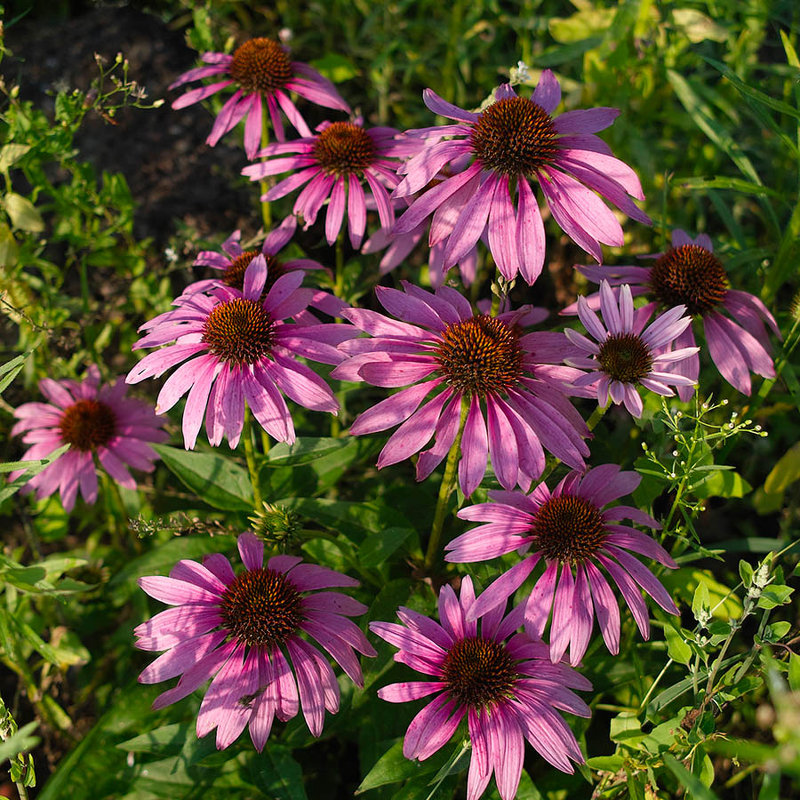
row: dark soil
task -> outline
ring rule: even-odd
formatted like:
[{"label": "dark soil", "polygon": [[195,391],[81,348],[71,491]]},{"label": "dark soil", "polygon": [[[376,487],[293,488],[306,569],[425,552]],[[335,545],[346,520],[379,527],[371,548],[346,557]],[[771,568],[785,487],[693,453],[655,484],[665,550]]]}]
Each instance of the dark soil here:
[{"label": "dark soil", "polygon": [[113,125],[97,115],[87,117],[76,141],[81,157],[97,169],[123,173],[138,204],[134,231],[138,238],[153,237],[155,246],[162,251],[182,221],[202,235],[226,235],[239,226],[254,233],[258,226],[254,208],[255,194],[244,182],[238,188],[235,183],[246,160],[234,137],[210,149],[204,142],[213,122],[209,112],[200,105],[174,111],[169,104],[180,92],[166,89],[176,77],[196,64],[196,53],[185,45],[182,32],[174,30],[158,18],[129,7],[100,7],[65,21],[47,22],[26,17],[5,30],[5,44],[14,54],[3,59],[2,70],[7,83],[19,83],[21,97],[52,113],[56,86],[86,90],[97,75],[95,52],[112,61],[119,51],[130,61],[129,77],[147,89],[149,102],[162,97],[168,101],[157,110],[121,109]]}]

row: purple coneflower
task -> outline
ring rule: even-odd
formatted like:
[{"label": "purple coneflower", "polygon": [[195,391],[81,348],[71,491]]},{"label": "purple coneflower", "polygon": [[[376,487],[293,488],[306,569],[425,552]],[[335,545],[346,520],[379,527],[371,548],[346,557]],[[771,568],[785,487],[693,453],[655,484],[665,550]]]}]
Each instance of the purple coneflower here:
[{"label": "purple coneflower", "polygon": [[[611,285],[629,283],[634,296],[649,293],[663,310],[683,304],[696,323],[703,328],[710,355],[725,380],[745,395],[751,393],[750,371],[769,379],[775,376],[770,344],[764,321],[780,339],[780,332],[773,316],[759,298],[746,292],[730,289],[725,268],[714,254],[710,238],[703,233],[693,240],[681,229],[672,232],[672,247],[656,257],[651,267],[621,266],[600,269],[590,266],[577,268],[587,277],[598,282],[606,278]],[[675,371],[696,381],[699,375],[699,355],[694,355],[675,366]],[[679,348],[692,347],[696,343],[692,325],[676,338],[674,345]],[[678,396],[686,402],[693,394],[690,388],[678,385]]]},{"label": "purple coneflower", "polygon": [[350,109],[331,83],[308,65],[290,60],[287,48],[272,39],[260,37],[247,41],[237,48],[232,55],[218,52],[206,52],[200,57],[208,66],[197,67],[185,73],[168,88],[173,89],[189,82],[216,75],[225,75],[223,80],[191,90],[173,102],[172,107],[178,109],[194,104],[231,85],[236,85],[236,90],[223,106],[216,118],[211,132],[206,141],[212,147],[246,115],[244,140],[247,157],[252,160],[261,144],[262,128],[262,105],[265,101],[277,139],[283,141],[285,137],[281,111],[302,136],[310,136],[310,130],[291,99],[291,92],[319,105],[349,113]]},{"label": "purple coneflower", "polygon": [[571,355],[564,361],[577,368],[591,370],[575,380],[575,386],[582,387],[596,384],[598,403],[604,407],[610,398],[616,404],[622,403],[633,416],[640,417],[644,408],[636,387],[640,385],[661,395],[670,396],[674,394],[670,386],[694,386],[695,380],[675,371],[664,371],[665,367],[695,355],[699,347],[682,347],[676,350],[666,350],[691,325],[691,317],[683,316],[687,308],[682,305],[671,308],[644,328],[654,309],[654,303],[634,310],[630,286],[622,285],[619,289],[617,298],[607,282],[603,280],[600,291],[600,305],[606,328],[584,298],[580,297],[577,304],[579,318],[595,342],[571,329],[565,329],[566,336],[575,347],[576,356]]},{"label": "purple coneflower", "polygon": [[402,168],[406,176],[394,194],[406,197],[422,190],[447,164],[470,156],[471,165],[422,194],[400,218],[394,231],[408,234],[433,212],[430,245],[446,239],[445,270],[457,262],[473,247],[486,229],[490,249],[501,274],[509,280],[519,272],[530,285],[538,278],[544,262],[545,236],[542,218],[530,182],[537,181],[558,224],[583,249],[602,262],[600,242],[621,247],[624,235],[617,219],[598,194],[606,198],[631,217],[650,225],[650,220],[629,198],[644,199],[639,179],[629,167],[612,155],[609,147],[594,133],[608,127],[620,112],[610,107],[571,111],[552,117],[562,95],[554,73],[545,69],[531,99],[519,97],[508,83],[496,89],[494,102],[479,113],[465,111],[443,100],[430,90],[424,90],[424,103],[435,113],[456,120],[455,124],[419,131],[429,144]]},{"label": "purple coneflower", "polygon": [[[210,290],[222,283],[242,292],[246,269],[259,254],[258,250],[243,250],[240,244],[241,232],[237,230],[221,244],[222,253],[211,251],[200,251],[193,264],[207,266],[224,271],[220,277],[197,281],[186,287],[184,294]],[[267,293],[279,276],[298,270],[324,270],[323,264],[311,259],[297,258],[283,261],[277,256],[291,239],[298,225],[294,215],[290,215],[276,228],[266,236],[260,251],[265,260],[267,269],[267,280],[262,294]],[[336,318],[347,305],[329,292],[314,290],[308,305]],[[304,309],[291,317],[297,322],[303,324],[313,324],[320,321],[310,312]]]},{"label": "purple coneflower", "polygon": [[604,568],[623,596],[644,639],[649,638],[649,619],[639,586],[669,613],[677,614],[677,608],[662,585],[647,568],[627,551],[639,553],[673,569],[677,565],[665,550],[649,536],[617,522],[626,519],[654,529],[661,527],[652,517],[633,507],[621,505],[603,509],[607,504],[635,490],[642,478],[636,473],[608,463],[582,474],[573,470],[552,492],[541,482],[529,496],[520,492],[494,491],[488,494],[493,501],[466,508],[457,513],[461,519],[484,523],[446,544],[448,561],[469,563],[491,559],[522,548],[533,552],[489,586],[473,609],[473,615],[481,615],[498,606],[504,608],[507,601],[543,558],[546,566],[525,604],[525,629],[532,637],[541,637],[552,611],[550,630],[551,657],[557,662],[569,647],[571,664],[578,664],[587,650],[595,615],[608,650],[615,655],[619,651],[620,617],[616,599],[598,565]]},{"label": "purple coneflower", "polygon": [[392,684],[377,691],[380,698],[389,702],[408,702],[437,694],[416,716],[406,732],[403,751],[406,758],[424,761],[448,742],[466,715],[472,750],[468,775],[467,800],[477,800],[486,788],[493,773],[502,800],[512,800],[518,788],[524,760],[524,738],[548,762],[564,772],[573,773],[572,762],[585,762],[573,733],[555,709],[589,718],[591,711],[570,689],[591,690],[590,682],[564,664],[552,663],[548,646],[516,631],[522,620],[523,606],[519,606],[506,616],[504,604],[480,614],[470,614],[476,600],[470,577],[463,577],[459,599],[448,584],[439,593],[439,623],[403,606],[396,612],[404,625],[372,621],[370,630],[399,649],[393,659],[435,679]]},{"label": "purple coneflower", "polygon": [[136,628],[136,646],[147,651],[165,651],[138,676],[141,683],[157,683],[181,675],[177,685],[158,696],[152,705],[156,710],[183,699],[213,677],[200,706],[196,729],[201,738],[217,727],[216,747],[223,750],[235,741],[248,724],[253,745],[261,752],[266,742],[275,718],[286,721],[302,711],[311,734],[320,736],[326,708],[332,714],[339,710],[339,686],[327,658],[300,635],[304,633],[318,642],[358,686],[363,687],[362,673],[355,651],[371,657],[376,653],[359,628],[345,617],[364,614],[368,607],[341,593],[314,590],[357,586],[359,582],[334,570],[302,562],[300,557],[285,555],[273,557],[263,566],[263,544],[250,532],[238,537],[238,549],[246,570],[236,575],[228,559],[218,553],[205,557],[203,564],[188,560],[179,560],[168,577],[143,577],[137,582],[148,595],[172,606]]},{"label": "purple coneflower", "polygon": [[142,326],[148,333],[134,345],[134,349],[174,343],[144,357],[126,378],[130,384],[163,374],[166,370],[185,361],[162,386],[155,411],[162,413],[170,409],[189,391],[182,422],[185,448],[193,449],[204,415],[209,442],[216,447],[225,435],[233,449],[238,444],[243,425],[245,401],[258,422],[274,439],[291,443],[296,439],[292,419],[281,392],[308,409],[338,413],[338,404],[329,387],[313,370],[296,359],[300,356],[328,364],[338,364],[344,357],[335,347],[356,333],[350,325],[316,323],[305,325],[282,322],[307,308],[314,290],[300,288],[304,271],[287,272],[278,278],[262,299],[262,293],[268,277],[264,254],[257,255],[246,268],[242,291],[221,284],[208,295],[201,293],[180,296],[173,302],[178,308],[161,315]]},{"label": "purple coneflower", "polygon": [[[128,466],[150,473],[158,456],[149,444],[165,441],[168,437],[162,429],[163,421],[157,417],[148,403],[127,397],[124,378],[120,377],[113,384],[101,387],[98,366],[91,365],[83,381],[42,379],[38,388],[51,403],[34,402],[23,404],[13,412],[18,421],[12,428],[11,435],[24,433],[23,442],[30,445],[22,460],[42,459],[67,443],[70,449],[41,472],[30,479],[22,491],[27,492],[36,489],[39,500],[59,490],[63,507],[68,512],[73,509],[79,489],[86,503],[95,503],[98,491],[95,456],[110,477],[125,488],[136,489],[136,482],[128,471]],[[22,470],[9,473],[10,481],[23,474]]]},{"label": "purple coneflower", "polygon": [[387,189],[394,189],[398,181],[396,174],[400,159],[419,149],[419,141],[401,139],[398,131],[386,127],[366,128],[357,120],[350,122],[325,122],[317,127],[317,133],[289,142],[269,145],[257,153],[268,160],[246,167],[242,172],[254,181],[293,170],[299,170],[274,186],[260,199],[270,202],[282,197],[307,184],[295,200],[293,213],[302,216],[306,227],[313,224],[322,205],[329,198],[325,229],[327,241],[331,244],[336,240],[342,225],[346,208],[350,242],[355,249],[361,245],[366,225],[367,203],[362,181],[366,181],[375,203],[382,227],[391,228],[394,223],[394,208]]},{"label": "purple coneflower", "polygon": [[[581,468],[589,451],[582,437],[589,434],[583,420],[566,397],[582,391],[568,388],[580,372],[560,365],[571,347],[562,334],[544,332],[522,333],[528,312],[539,313],[529,307],[495,315],[474,313],[468,301],[454,289],[443,285],[433,293],[403,282],[404,291],[381,287],[375,290],[383,307],[402,322],[367,309],[348,309],[342,314],[373,339],[353,339],[340,346],[350,357],[332,372],[332,377],[387,387],[407,387],[358,416],[350,432],[359,435],[382,431],[399,424],[377,459],[379,468],[402,461],[421,450],[433,435],[436,443],[417,458],[417,480],[425,479],[448,454],[460,430],[463,405],[465,412],[458,479],[465,496],[471,495],[483,478],[490,455],[495,474],[503,487],[527,486],[542,472],[545,460],[543,447],[571,466]],[[421,406],[431,392],[434,398]]]}]

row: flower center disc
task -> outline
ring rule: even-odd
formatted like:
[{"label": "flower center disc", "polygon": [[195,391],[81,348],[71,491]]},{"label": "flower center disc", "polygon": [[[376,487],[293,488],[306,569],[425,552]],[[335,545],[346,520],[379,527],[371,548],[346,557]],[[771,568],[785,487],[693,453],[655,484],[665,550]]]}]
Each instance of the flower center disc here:
[{"label": "flower center disc", "polygon": [[470,137],[470,142],[476,157],[486,169],[511,176],[535,174],[541,168],[552,164],[559,148],[552,117],[533,101],[520,97],[503,98],[487,107],[474,125]]},{"label": "flower center disc", "polygon": [[592,504],[582,498],[571,495],[553,496],[541,506],[534,521],[531,534],[536,540],[536,544],[547,560],[555,560],[561,562],[579,563],[593,556],[604,543],[606,536],[605,526],[599,510]]},{"label": "flower center disc", "polygon": [[625,383],[635,383],[648,375],[651,370],[653,362],[651,351],[638,335],[630,333],[612,334],[599,346],[598,360],[604,373],[612,379]]},{"label": "flower center disc", "polygon": [[667,308],[684,304],[691,315],[704,315],[721,303],[725,298],[728,284],[726,272],[721,262],[708,250],[697,245],[690,244],[670,249],[656,260],[651,270],[650,279],[653,291],[660,303]]},{"label": "flower center disc", "polygon": [[238,83],[245,94],[249,94],[258,92],[267,95],[281,89],[293,78],[294,74],[289,58],[282,46],[276,41],[263,37],[249,40],[235,50],[229,69],[229,74]]},{"label": "flower center disc", "polygon": [[375,144],[367,132],[359,126],[349,122],[334,122],[321,131],[313,147],[313,155],[326,173],[339,176],[353,174],[359,175],[374,162],[376,153]]},{"label": "flower center disc", "polygon": [[492,705],[509,696],[517,677],[516,664],[503,645],[494,641],[476,637],[457,641],[448,652],[443,665],[443,679],[448,685],[448,692],[459,705],[479,709]]},{"label": "flower center disc", "polygon": [[105,445],[115,435],[117,427],[117,418],[111,407],[99,401],[82,399],[65,409],[59,424],[60,432],[62,439],[80,451],[89,451]]},{"label": "flower center disc", "polygon": [[444,341],[438,346],[435,357],[447,382],[454,390],[480,396],[507,391],[518,383],[522,370],[522,353],[517,329],[498,319],[483,314],[448,326],[442,335]]},{"label": "flower center disc", "polygon": [[274,570],[260,568],[240,573],[226,589],[221,598],[221,613],[224,626],[238,639],[252,646],[281,645],[296,632],[303,619],[301,595],[282,573]]},{"label": "flower center disc", "polygon": [[209,345],[209,351],[223,360],[238,365],[254,363],[271,352],[273,342],[274,324],[270,316],[260,303],[242,298],[237,298],[216,306],[209,315],[203,329],[202,341]]},{"label": "flower center disc", "polygon": [[[247,268],[255,257],[259,256],[259,251],[252,250],[244,252],[232,261],[225,271],[222,277],[222,283],[243,292],[244,278]],[[264,254],[267,266],[267,277],[261,296],[262,301],[275,282],[285,271],[282,263],[272,255]]]}]

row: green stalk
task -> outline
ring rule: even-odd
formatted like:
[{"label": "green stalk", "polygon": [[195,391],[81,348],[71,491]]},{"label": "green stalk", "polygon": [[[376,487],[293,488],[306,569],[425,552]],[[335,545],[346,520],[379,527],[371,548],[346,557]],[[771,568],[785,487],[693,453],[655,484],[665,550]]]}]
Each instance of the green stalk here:
[{"label": "green stalk", "polygon": [[468,411],[468,403],[465,397],[462,397],[460,419],[458,432],[449,452],[441,485],[439,491],[432,528],[424,563],[426,570],[431,569],[439,551],[442,532],[449,497],[453,490],[456,478],[456,468],[460,451],[460,447]]},{"label": "green stalk", "polygon": [[245,407],[243,437],[246,462],[253,492],[254,506],[256,511],[262,511],[263,503],[258,477],[258,470],[256,462],[252,436],[254,429],[252,422],[252,417],[249,406],[245,403]]},{"label": "green stalk", "polygon": [[[343,299],[344,289],[344,227],[342,227],[336,240],[335,247],[335,278],[334,293],[339,299]],[[337,415],[331,417],[331,437],[338,438],[341,434],[341,426],[340,417]],[[344,412],[345,406],[345,397],[344,393],[341,389],[341,382],[337,382],[339,389],[336,393],[336,397],[340,408],[340,412]],[[338,317],[335,321],[338,323],[344,321]]]}]

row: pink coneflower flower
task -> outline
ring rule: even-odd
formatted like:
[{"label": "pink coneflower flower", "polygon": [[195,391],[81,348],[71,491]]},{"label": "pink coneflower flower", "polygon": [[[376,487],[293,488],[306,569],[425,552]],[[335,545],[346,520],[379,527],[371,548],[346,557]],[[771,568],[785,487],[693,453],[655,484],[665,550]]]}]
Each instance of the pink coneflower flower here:
[{"label": "pink coneflower flower", "polygon": [[[291,214],[275,229],[266,236],[260,251],[254,250],[244,251],[240,244],[241,232],[237,230],[221,244],[222,253],[211,251],[200,251],[193,264],[207,266],[224,271],[220,277],[196,281],[185,288],[184,294],[210,290],[222,283],[242,292],[246,269],[254,259],[260,255],[264,258],[267,271],[267,280],[262,294],[268,292],[278,277],[288,272],[299,270],[324,270],[323,265],[313,259],[296,258],[283,261],[277,256],[288,243],[294,234],[297,224],[296,218]],[[315,289],[308,305],[336,318],[347,304],[328,292]],[[319,321],[311,312],[304,309],[291,317],[297,322],[303,324],[313,324]]]},{"label": "pink coneflower flower", "polygon": [[[580,271],[592,280],[607,279],[611,285],[629,283],[634,296],[648,293],[664,310],[679,304],[684,305],[696,324],[703,328],[710,355],[725,380],[745,395],[751,393],[750,371],[767,378],[775,378],[770,345],[764,322],[781,338],[775,319],[760,299],[746,292],[730,289],[725,268],[714,254],[710,238],[703,233],[693,240],[681,229],[672,232],[672,247],[656,257],[651,267],[620,266],[599,270],[594,267],[577,267]],[[696,381],[699,375],[699,356],[695,355],[675,365],[675,371]],[[693,347],[696,342],[691,325],[674,342],[675,348]],[[678,385],[680,400],[686,401],[692,396],[692,389]]]},{"label": "pink coneflower flower", "polygon": [[697,353],[698,347],[682,347],[676,350],[665,350],[691,325],[691,317],[683,316],[687,308],[682,305],[671,308],[645,328],[654,308],[654,303],[634,310],[630,286],[620,286],[618,299],[607,282],[603,280],[600,291],[600,304],[605,327],[583,297],[578,298],[578,316],[595,342],[571,329],[566,329],[565,334],[575,347],[576,354],[565,359],[567,364],[590,371],[576,380],[575,385],[581,387],[597,384],[596,389],[599,405],[606,406],[609,396],[616,405],[622,403],[634,417],[642,416],[643,404],[636,387],[640,385],[661,395],[670,396],[675,394],[669,385],[682,386],[694,386],[695,380],[674,371],[664,371],[669,365],[688,358]]},{"label": "pink coneflower flower", "polygon": [[629,167],[612,155],[609,147],[593,133],[608,127],[620,112],[610,107],[571,111],[553,118],[561,96],[559,84],[552,72],[545,69],[531,99],[519,97],[508,83],[495,90],[495,101],[480,113],[465,111],[441,99],[429,89],[424,91],[424,103],[435,113],[457,120],[455,124],[419,131],[429,144],[402,169],[406,175],[394,195],[406,197],[422,190],[445,165],[470,156],[471,166],[428,190],[413,202],[394,228],[397,233],[409,233],[433,212],[430,245],[446,239],[445,270],[457,262],[471,249],[486,230],[492,255],[503,277],[511,279],[519,272],[530,285],[538,278],[544,262],[545,232],[531,181],[537,181],[557,223],[583,249],[602,262],[601,243],[617,246],[623,245],[622,228],[598,194],[612,202],[630,217],[650,225],[650,220],[629,198],[644,199],[639,179]]},{"label": "pink coneflower flower", "polygon": [[[332,377],[387,387],[407,387],[358,416],[350,430],[358,436],[400,425],[384,447],[378,459],[378,468],[399,462],[420,451],[433,435],[436,443],[417,458],[417,480],[427,478],[448,453],[459,432],[462,403],[467,409],[461,442],[459,480],[463,493],[469,497],[482,481],[490,455],[495,474],[503,487],[527,486],[543,472],[545,448],[569,465],[580,468],[589,451],[582,437],[589,435],[585,423],[566,397],[581,391],[567,388],[580,372],[559,365],[572,348],[562,334],[539,332],[524,334],[523,329],[529,309],[538,319],[538,311],[525,308],[496,315],[474,313],[467,299],[446,285],[432,293],[404,282],[404,291],[380,287],[375,290],[383,307],[402,322],[365,309],[348,309],[342,314],[373,339],[353,339],[340,347],[350,357],[332,372]],[[429,394],[435,395],[428,403],[421,405]]]},{"label": "pink coneflower flower", "polygon": [[540,638],[552,611],[550,642],[552,660],[558,661],[569,647],[571,664],[578,665],[587,649],[595,615],[608,650],[615,655],[619,651],[620,617],[616,599],[598,566],[603,567],[624,597],[644,638],[649,638],[649,620],[640,587],[667,612],[677,614],[677,608],[660,582],[630,551],[643,555],[671,568],[678,566],[665,550],[649,536],[617,522],[626,519],[657,530],[661,527],[652,517],[633,507],[621,505],[604,508],[607,504],[635,490],[642,478],[636,473],[608,463],[582,474],[573,470],[552,492],[541,482],[529,496],[519,492],[498,491],[488,493],[494,503],[484,503],[460,510],[458,517],[483,524],[448,542],[446,561],[470,563],[491,559],[521,548],[533,552],[489,586],[471,611],[475,617],[497,607],[505,608],[506,599],[514,593],[543,558],[546,566],[525,603],[525,628],[529,635]]},{"label": "pink coneflower flower", "polygon": [[382,227],[391,228],[394,223],[394,209],[387,190],[394,189],[398,181],[396,174],[400,159],[419,149],[419,141],[401,139],[398,131],[387,127],[367,128],[358,119],[351,122],[326,122],[317,127],[317,133],[289,142],[269,145],[257,153],[268,160],[246,167],[242,172],[253,180],[294,170],[299,170],[272,187],[261,199],[270,202],[282,197],[307,184],[295,200],[293,213],[302,216],[306,228],[313,224],[322,205],[329,198],[325,230],[328,243],[332,244],[339,234],[347,207],[347,220],[350,242],[355,249],[361,245],[366,225],[367,202],[362,182],[366,182],[374,200]]},{"label": "pink coneflower flower", "polygon": [[475,595],[470,577],[463,577],[459,599],[448,584],[439,593],[439,623],[403,606],[397,612],[403,625],[372,621],[370,630],[399,649],[393,659],[435,679],[431,681],[413,681],[388,685],[377,692],[381,699],[395,703],[412,701],[437,694],[414,718],[405,735],[403,751],[406,758],[426,760],[449,741],[466,715],[472,748],[467,787],[467,800],[477,800],[485,790],[493,773],[502,800],[513,800],[518,787],[524,760],[524,738],[548,762],[564,772],[573,773],[571,761],[585,763],[573,733],[555,709],[589,718],[591,711],[570,689],[591,690],[590,682],[564,664],[552,663],[547,645],[515,631],[522,622],[522,605],[505,616],[505,606],[497,606],[484,614],[474,614]]},{"label": "pink coneflower flower", "polygon": [[189,82],[216,75],[225,75],[223,80],[190,91],[173,102],[172,108],[179,109],[198,102],[231,85],[236,85],[236,90],[223,106],[216,118],[211,132],[206,141],[212,147],[246,115],[244,141],[247,158],[252,159],[261,145],[262,127],[262,104],[266,102],[273,128],[279,142],[285,139],[281,110],[301,136],[310,136],[310,130],[291,99],[291,91],[316,104],[350,113],[350,109],[330,82],[305,63],[290,61],[288,48],[271,39],[261,37],[247,41],[237,48],[232,55],[216,52],[205,53],[200,58],[209,65],[195,68],[185,73],[168,88],[173,89]]},{"label": "pink coneflower flower", "polygon": [[215,447],[226,436],[232,449],[237,445],[242,431],[245,400],[260,425],[276,440],[294,442],[295,434],[291,416],[281,392],[304,407],[336,414],[339,406],[329,387],[314,371],[296,359],[300,356],[328,364],[337,364],[344,358],[335,346],[356,333],[350,325],[318,323],[304,325],[282,322],[306,309],[314,290],[300,288],[304,271],[288,272],[278,278],[262,299],[267,277],[266,260],[260,254],[246,267],[242,291],[221,284],[208,295],[201,293],[180,296],[174,303],[178,308],[157,317],[142,327],[149,332],[134,345],[134,349],[174,343],[144,357],[127,377],[128,383],[136,383],[148,377],[156,377],[184,361],[165,383],[157,400],[156,413],[167,412],[189,391],[182,422],[185,447],[192,450],[204,417],[209,441]]},{"label": "pink coneflower flower", "polygon": [[213,677],[200,706],[196,728],[199,738],[216,728],[216,747],[222,750],[234,742],[249,723],[250,736],[258,752],[263,749],[275,718],[284,721],[296,716],[300,706],[312,736],[321,735],[325,711],[336,714],[339,704],[339,686],[327,658],[300,634],[313,638],[360,688],[364,680],[355,650],[367,656],[377,655],[359,628],[345,617],[365,614],[367,607],[342,593],[314,590],[357,586],[359,582],[334,570],[302,562],[300,557],[285,555],[273,557],[263,566],[263,544],[250,532],[238,537],[238,549],[246,570],[236,575],[228,559],[218,553],[205,557],[203,564],[188,560],[179,560],[168,577],[143,577],[137,582],[148,595],[172,606],[136,628],[136,646],[147,651],[165,651],[138,676],[141,683],[157,683],[181,675],[177,685],[158,696],[152,706],[156,710],[183,699]]},{"label": "pink coneflower flower", "polygon": [[[28,482],[22,492],[37,490],[37,498],[41,499],[59,490],[63,507],[68,512],[73,509],[79,489],[86,503],[95,503],[98,492],[95,456],[110,477],[125,488],[136,489],[136,482],[128,471],[128,466],[150,473],[158,456],[149,444],[165,441],[168,437],[162,429],[163,421],[157,417],[148,403],[127,397],[124,379],[120,377],[111,385],[101,386],[99,368],[91,364],[83,381],[43,379],[39,384],[40,391],[51,403],[25,403],[13,412],[18,421],[12,428],[11,435],[24,433],[23,442],[31,445],[21,460],[41,460],[67,443],[71,448]],[[25,470],[9,473],[10,481],[23,474]]]}]

